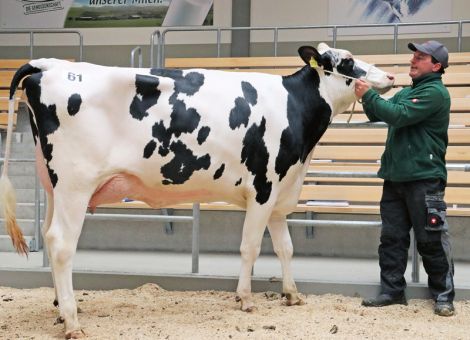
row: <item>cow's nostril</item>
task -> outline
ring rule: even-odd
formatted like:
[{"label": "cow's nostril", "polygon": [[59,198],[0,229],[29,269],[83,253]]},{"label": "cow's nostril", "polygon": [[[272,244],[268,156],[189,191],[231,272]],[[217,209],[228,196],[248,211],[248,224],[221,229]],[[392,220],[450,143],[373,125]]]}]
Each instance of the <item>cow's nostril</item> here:
[{"label": "cow's nostril", "polygon": [[387,74],[387,78],[390,80],[394,80],[394,76],[390,74]]}]

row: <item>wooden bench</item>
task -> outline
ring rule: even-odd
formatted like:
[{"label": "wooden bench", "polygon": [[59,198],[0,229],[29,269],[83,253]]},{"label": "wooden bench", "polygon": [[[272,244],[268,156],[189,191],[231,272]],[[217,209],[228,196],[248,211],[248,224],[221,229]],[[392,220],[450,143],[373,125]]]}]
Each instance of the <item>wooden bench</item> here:
[{"label": "wooden bench", "polygon": [[[387,130],[383,128],[330,128],[324,135],[315,149],[313,158],[305,182],[300,199],[303,208],[308,211],[325,212],[349,212],[373,214],[379,214],[378,202],[381,196],[383,182],[380,178],[355,176],[361,173],[366,174],[376,173],[379,167],[379,161],[384,148]],[[450,128],[449,133],[449,145],[446,157],[449,169],[448,174],[448,185],[446,191],[446,201],[449,206],[449,215],[460,216],[470,216],[470,176],[470,172],[459,171],[454,169],[470,163],[470,128]],[[331,173],[344,173],[345,177],[331,177]],[[330,205],[325,203],[330,201]]]},{"label": "wooden bench", "polygon": [[[287,75],[293,73],[305,64],[298,56],[284,56],[282,57],[248,57],[194,58],[166,58],[163,65],[167,68],[175,68],[179,69],[196,68],[216,69],[225,70],[249,72],[260,72],[281,75]],[[377,66],[386,71],[399,74],[403,73],[407,74],[409,70],[409,63],[411,58],[411,54],[381,55],[358,55],[357,58]],[[456,68],[449,68],[445,71],[449,73],[460,72],[467,72],[470,64],[470,52],[462,52],[458,53],[449,53],[449,64]],[[408,76],[406,86],[410,81]]]},{"label": "wooden bench", "polygon": [[[29,61],[29,59],[0,59],[0,129],[6,129],[8,122],[8,112],[9,90],[12,78],[18,68]],[[14,123],[14,127],[16,126],[18,107],[19,109],[19,104],[22,100],[23,92],[21,88],[18,88],[15,94],[15,104],[14,108],[15,110]]]},{"label": "wooden bench", "polygon": [[[379,167],[379,161],[384,148],[387,130],[385,124],[370,124],[360,105],[356,102],[351,120],[353,124],[345,125],[350,117],[349,111],[337,116],[315,149],[312,161],[300,195],[296,212],[379,214],[378,204],[382,190],[382,180],[374,176]],[[449,146],[446,159],[450,165],[459,165],[470,163],[470,53],[450,53],[449,60],[450,65],[443,78],[452,98],[451,117],[451,127],[449,131]],[[232,71],[261,72],[279,75],[291,74],[304,65],[299,57],[244,57],[240,58],[166,58],[164,67],[173,68],[206,68]],[[470,172],[449,170],[448,185],[446,192],[446,200],[449,205],[449,216],[470,216]],[[373,64],[396,75],[395,88],[385,95],[392,95],[402,88],[409,85],[411,81],[408,75],[411,53],[400,55],[369,55],[357,56],[362,60]],[[243,210],[238,207],[221,202],[200,204],[202,210]],[[140,202],[110,204],[105,207],[143,208],[147,206]],[[181,209],[190,209],[192,204],[180,204],[168,208]],[[331,177],[332,172],[346,174],[341,177]],[[369,176],[359,176],[365,173]]]}]

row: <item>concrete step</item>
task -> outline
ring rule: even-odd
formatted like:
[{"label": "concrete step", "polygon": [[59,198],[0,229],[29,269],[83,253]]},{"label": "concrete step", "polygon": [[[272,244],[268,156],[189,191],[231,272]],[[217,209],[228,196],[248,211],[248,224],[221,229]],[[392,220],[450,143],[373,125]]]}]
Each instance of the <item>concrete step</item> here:
[{"label": "concrete step", "polygon": [[[17,176],[24,176],[26,175],[31,176],[35,176],[35,163],[33,162],[18,162],[12,161],[9,163],[9,167],[8,171],[9,177]],[[33,159],[33,157],[29,157],[26,159]]]},{"label": "concrete step", "polygon": [[[35,196],[35,189],[30,188],[32,189],[16,189],[17,202],[26,202],[24,203],[34,202]],[[40,188],[39,196],[40,194],[41,200],[44,196],[44,190]]]},{"label": "concrete step", "polygon": [[33,175],[28,174],[24,175],[15,175],[9,174],[9,177],[12,184],[15,189],[34,189],[36,184],[34,173]]},{"label": "concrete step", "polygon": [[[0,252],[14,252],[16,251],[13,246],[11,239],[8,235],[0,235]],[[25,240],[29,248],[32,249],[34,246],[34,240],[32,236],[25,236]]]}]

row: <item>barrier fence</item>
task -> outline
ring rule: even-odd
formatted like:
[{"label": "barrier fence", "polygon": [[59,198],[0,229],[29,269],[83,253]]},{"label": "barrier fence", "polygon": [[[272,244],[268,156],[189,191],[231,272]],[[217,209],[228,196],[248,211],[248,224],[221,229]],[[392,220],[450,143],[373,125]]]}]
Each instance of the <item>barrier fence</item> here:
[{"label": "barrier fence", "polygon": [[[388,28],[393,29],[393,46],[392,50],[395,55],[398,51],[398,39],[401,33],[399,31],[401,27],[446,25],[453,26],[457,26],[457,51],[462,52],[463,29],[464,25],[469,24],[470,20],[459,20],[457,21],[425,22],[409,23],[375,24],[345,25],[318,25],[296,26],[277,26],[255,27],[203,27],[169,28],[162,30],[157,30],[152,33],[150,45],[150,67],[163,67],[165,58],[165,48],[167,44],[167,35],[171,33],[208,32],[215,33],[215,41],[217,53],[217,57],[221,57],[222,32],[226,31],[230,32],[237,31],[273,31],[273,56],[278,56],[279,34],[280,31],[292,30],[321,29],[328,29],[332,30],[332,44],[335,48],[342,31],[358,28]],[[157,41],[157,56],[155,59],[155,37],[159,38]],[[374,35],[386,35],[383,33],[374,33]]]},{"label": "barrier fence", "polygon": [[43,34],[53,34],[70,35],[70,34],[78,36],[78,61],[83,61],[83,37],[81,32],[72,30],[48,29],[34,30],[19,30],[1,29],[0,34],[5,35],[29,35],[29,59],[34,59],[34,50],[36,46],[34,38],[36,35]]}]

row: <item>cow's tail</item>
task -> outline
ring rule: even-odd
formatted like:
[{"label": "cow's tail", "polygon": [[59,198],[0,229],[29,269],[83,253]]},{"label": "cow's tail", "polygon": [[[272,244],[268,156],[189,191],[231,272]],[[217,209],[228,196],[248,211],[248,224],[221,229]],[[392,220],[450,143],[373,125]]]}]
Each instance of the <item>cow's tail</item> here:
[{"label": "cow's tail", "polygon": [[8,177],[8,168],[11,151],[11,142],[13,126],[15,100],[14,95],[20,81],[26,76],[39,72],[41,71],[29,64],[25,64],[16,72],[12,80],[10,88],[9,105],[8,120],[7,133],[5,147],[5,154],[3,162],[3,170],[0,179],[0,199],[2,203],[6,229],[12,240],[14,246],[18,253],[27,255],[28,251],[28,247],[25,240],[22,232],[18,225],[16,218],[16,196],[15,191]]}]

